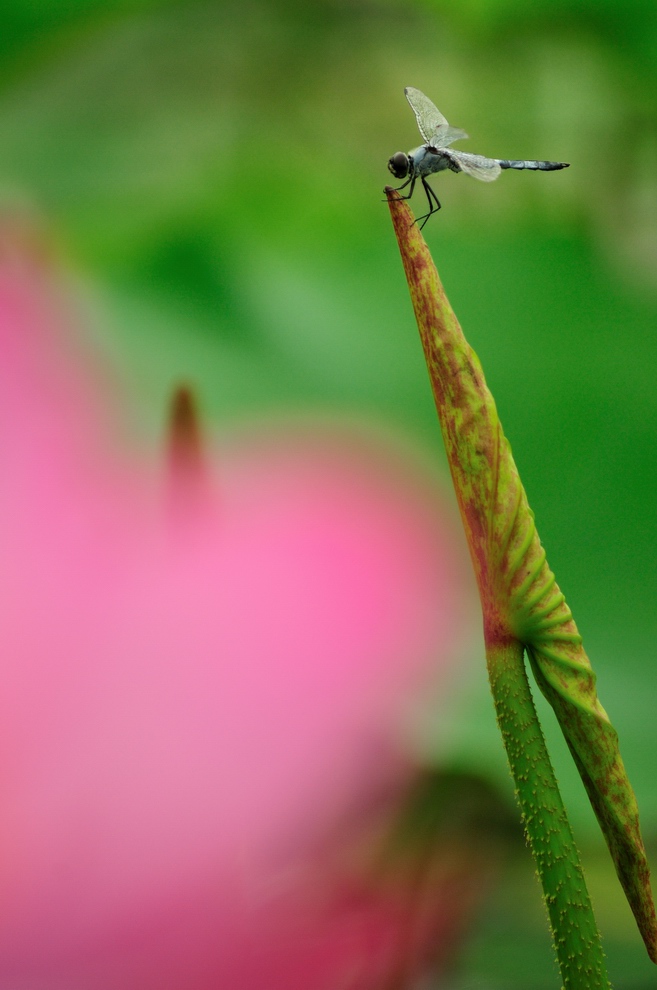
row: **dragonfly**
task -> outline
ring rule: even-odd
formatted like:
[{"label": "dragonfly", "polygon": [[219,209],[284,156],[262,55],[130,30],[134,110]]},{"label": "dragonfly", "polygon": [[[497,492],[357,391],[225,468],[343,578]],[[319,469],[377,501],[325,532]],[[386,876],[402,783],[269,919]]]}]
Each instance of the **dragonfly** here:
[{"label": "dragonfly", "polygon": [[421,229],[432,215],[442,207],[435,192],[427,181],[427,176],[448,169],[456,173],[461,172],[485,182],[494,181],[504,169],[553,171],[569,167],[569,163],[549,161],[494,159],[450,148],[454,142],[467,139],[468,135],[465,131],[450,126],[446,119],[428,97],[415,87],[405,87],[405,95],[415,115],[420,133],[426,143],[406,153],[398,152],[389,159],[388,168],[395,178],[407,180],[398,188],[398,192],[410,185],[410,192],[401,199],[411,199],[418,178],[422,182],[429,204],[429,213],[417,218]]}]

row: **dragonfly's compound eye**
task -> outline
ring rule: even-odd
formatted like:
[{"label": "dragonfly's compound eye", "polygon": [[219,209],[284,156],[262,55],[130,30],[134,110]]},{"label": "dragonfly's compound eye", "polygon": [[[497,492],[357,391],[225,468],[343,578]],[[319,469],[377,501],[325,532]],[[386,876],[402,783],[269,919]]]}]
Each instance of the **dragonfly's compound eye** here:
[{"label": "dragonfly's compound eye", "polygon": [[389,159],[388,166],[389,171],[397,178],[401,179],[407,176],[409,169],[409,160],[407,155],[401,152],[398,152]]}]

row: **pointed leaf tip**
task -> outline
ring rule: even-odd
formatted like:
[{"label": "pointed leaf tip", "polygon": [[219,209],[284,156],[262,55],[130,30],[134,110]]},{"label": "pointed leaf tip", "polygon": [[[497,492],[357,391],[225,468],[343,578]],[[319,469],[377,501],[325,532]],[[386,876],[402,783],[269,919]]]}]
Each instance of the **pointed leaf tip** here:
[{"label": "pointed leaf tip", "polygon": [[178,520],[207,519],[207,512],[214,512],[217,506],[217,494],[212,475],[211,466],[205,455],[203,439],[198,411],[194,393],[188,385],[182,384],[175,389],[171,401],[169,418],[168,451],[169,482],[168,491],[173,518]]},{"label": "pointed leaf tip", "polygon": [[187,384],[181,384],[175,390],[171,399],[169,419],[169,455],[171,467],[174,472],[197,475],[203,472],[203,457],[201,431],[197,404],[192,390]]}]

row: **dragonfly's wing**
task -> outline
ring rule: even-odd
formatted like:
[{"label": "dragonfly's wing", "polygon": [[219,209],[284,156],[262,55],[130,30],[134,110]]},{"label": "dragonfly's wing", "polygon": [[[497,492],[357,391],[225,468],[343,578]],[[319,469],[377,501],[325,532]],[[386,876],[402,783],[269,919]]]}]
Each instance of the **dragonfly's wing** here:
[{"label": "dragonfly's wing", "polygon": [[459,151],[450,150],[445,152],[446,155],[454,165],[456,171],[461,171],[473,177],[485,182],[489,182],[495,180],[501,173],[501,167],[497,161],[486,157]]},{"label": "dragonfly's wing", "polygon": [[434,141],[438,140],[441,129],[448,129],[448,123],[446,119],[429,99],[420,91],[413,87],[405,87],[405,93],[406,97],[416,117],[419,130],[426,143],[431,145],[440,147],[444,145],[435,145]]},{"label": "dragonfly's wing", "polygon": [[440,128],[434,137],[432,146],[440,149],[444,149],[456,141],[461,140],[468,139],[469,135],[461,129],[448,126]]}]

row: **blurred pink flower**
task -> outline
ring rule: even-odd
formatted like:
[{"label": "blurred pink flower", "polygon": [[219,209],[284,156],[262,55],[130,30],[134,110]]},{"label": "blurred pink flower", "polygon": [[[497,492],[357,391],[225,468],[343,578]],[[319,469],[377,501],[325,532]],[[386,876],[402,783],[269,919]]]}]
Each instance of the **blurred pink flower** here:
[{"label": "blurred pink flower", "polygon": [[307,849],[395,773],[399,730],[414,698],[453,659],[461,571],[436,494],[400,454],[323,430],[277,438],[271,430],[223,443],[215,458],[173,456],[169,474],[119,449],[110,430],[106,389],[73,344],[70,316],[44,268],[6,242],[0,264],[0,559],[3,658],[0,709],[0,985],[15,990],[93,990],[144,988],[332,990],[383,983],[354,982],[394,921],[381,906],[359,917],[323,903],[331,882],[304,866]]}]

